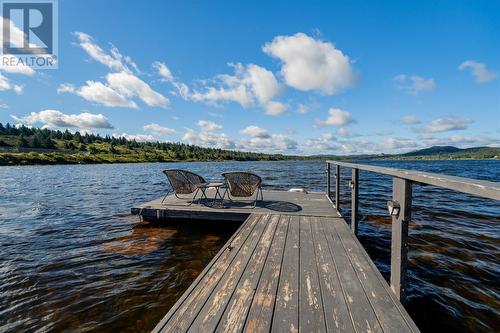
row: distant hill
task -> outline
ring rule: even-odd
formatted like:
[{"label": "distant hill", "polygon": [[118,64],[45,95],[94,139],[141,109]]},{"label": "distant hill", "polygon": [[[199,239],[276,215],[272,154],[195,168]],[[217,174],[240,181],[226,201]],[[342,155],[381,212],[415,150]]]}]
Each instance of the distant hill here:
[{"label": "distant hill", "polygon": [[39,164],[110,163],[162,162],[185,161],[245,161],[268,160],[308,160],[312,159],[357,160],[442,160],[465,159],[500,159],[500,148],[484,147],[478,147],[463,149],[451,146],[435,146],[402,154],[386,154],[382,152],[378,154],[350,155],[327,155],[297,156],[277,154],[268,154],[200,147],[181,143],[163,142],[138,142],[121,137],[119,138],[108,136],[103,137],[93,134],[35,128],[30,128],[23,126],[18,127],[0,123],[0,165]]},{"label": "distant hill", "polygon": [[406,156],[423,156],[441,154],[447,154],[454,153],[458,151],[461,151],[461,149],[453,146],[433,146],[431,147],[414,151],[403,154],[401,155]]},{"label": "distant hill", "polygon": [[459,148],[452,146],[433,146],[431,147],[414,151],[403,154],[390,156],[387,158],[394,159],[462,159],[500,159],[500,148],[492,147],[481,147],[463,148]]}]

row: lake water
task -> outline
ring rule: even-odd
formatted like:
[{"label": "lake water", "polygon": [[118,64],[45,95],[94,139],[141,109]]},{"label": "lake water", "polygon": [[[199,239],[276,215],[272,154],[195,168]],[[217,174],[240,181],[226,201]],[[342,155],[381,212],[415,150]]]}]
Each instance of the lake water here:
[{"label": "lake water", "polygon": [[[267,188],[285,190],[291,187],[301,187],[314,191],[325,191],[325,163],[318,161],[177,163],[99,165],[0,167],[0,332],[146,332],[152,329],[238,227],[235,223],[201,225],[197,223],[164,226],[141,223],[137,217],[129,215],[130,206],[160,197],[167,189],[161,170],[173,166],[192,170],[212,179],[219,179],[221,172],[231,170],[251,170],[263,176]],[[408,311],[423,332],[491,332],[500,328],[500,206],[498,202],[440,189],[432,186],[414,186],[414,209],[410,232]],[[388,278],[390,258],[390,220],[384,205],[391,194],[391,178],[360,171],[360,240],[385,277]],[[383,166],[422,170],[493,181],[500,181],[500,161],[391,161],[375,163]],[[344,192],[342,202],[347,218],[349,208],[348,169],[342,182]]]}]

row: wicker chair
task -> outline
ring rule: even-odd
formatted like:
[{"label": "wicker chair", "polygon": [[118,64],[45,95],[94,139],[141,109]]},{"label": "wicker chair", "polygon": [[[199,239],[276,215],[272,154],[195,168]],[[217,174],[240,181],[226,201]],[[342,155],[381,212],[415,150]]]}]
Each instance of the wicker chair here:
[{"label": "wicker chair", "polygon": [[[201,199],[208,199],[205,192],[208,187],[209,183],[207,183],[203,177],[195,173],[189,171],[177,169],[168,169],[162,171],[166,176],[171,186],[171,187],[163,199],[162,204],[168,196],[173,192],[178,199],[187,200],[191,200],[190,206],[196,198],[199,193],[201,193]],[[183,198],[178,195],[194,194],[191,198]]]},{"label": "wicker chair", "polygon": [[232,201],[231,197],[251,197],[255,192],[255,198],[253,201],[253,208],[255,208],[258,200],[259,200],[259,192],[261,200],[263,200],[262,183],[262,178],[259,176],[251,172],[244,172],[234,171],[232,172],[221,173],[225,180],[225,185],[226,185],[223,197],[223,199],[227,193],[228,198]]}]

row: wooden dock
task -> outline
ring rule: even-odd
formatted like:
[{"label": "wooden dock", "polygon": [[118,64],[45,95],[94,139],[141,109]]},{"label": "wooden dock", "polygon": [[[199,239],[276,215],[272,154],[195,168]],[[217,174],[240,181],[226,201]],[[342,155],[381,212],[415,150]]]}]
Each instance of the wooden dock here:
[{"label": "wooden dock", "polygon": [[390,332],[419,332],[417,328],[340,214],[336,210],[324,193],[299,193],[272,191],[264,191],[264,200],[254,209],[236,202],[227,204],[223,207],[213,208],[201,204],[185,205],[173,196],[168,198],[162,206],[160,199],[132,208],[132,213],[155,219],[181,218],[244,221],[235,233],[154,329],[154,332]]}]

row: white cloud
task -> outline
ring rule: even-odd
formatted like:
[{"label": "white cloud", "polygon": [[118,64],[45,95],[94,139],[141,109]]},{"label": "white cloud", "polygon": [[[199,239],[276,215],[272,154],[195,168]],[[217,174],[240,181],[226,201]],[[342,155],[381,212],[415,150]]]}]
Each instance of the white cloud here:
[{"label": "white cloud", "polygon": [[111,73],[106,76],[106,79],[110,87],[129,98],[136,96],[149,106],[166,107],[168,104],[169,100],[161,94],[155,91],[146,83],[136,76],[123,71],[116,73]]},{"label": "white cloud", "polygon": [[113,70],[131,72],[130,67],[137,72],[139,72],[136,64],[132,61],[130,57],[124,56],[120,53],[116,47],[112,47],[109,53],[107,53],[98,45],[95,42],[91,36],[85,33],[81,32],[74,32],[75,36],[78,38],[80,47],[93,59]]},{"label": "white cloud", "polygon": [[70,84],[62,84],[57,88],[58,93],[73,93],[89,101],[101,104],[108,107],[120,107],[137,108],[137,104],[122,94],[118,92],[111,87],[100,82],[88,80],[84,86],[77,88]]},{"label": "white cloud", "polygon": [[417,129],[417,131],[421,131],[427,133],[432,133],[452,131],[459,130],[465,130],[472,121],[468,119],[456,117],[447,117],[435,119],[430,122],[421,128]]},{"label": "white cloud", "polygon": [[[266,107],[271,103],[278,103],[271,100],[281,91],[281,87],[272,72],[264,68],[257,65],[251,64],[245,66],[240,63],[230,65],[234,70],[234,75],[224,74],[217,75],[214,80],[204,81],[204,91],[197,90],[187,94],[187,98],[197,102],[204,102],[217,105],[220,102],[234,102],[239,104],[244,108],[256,105]],[[188,90],[187,87],[184,87],[184,96]]]},{"label": "white cloud", "polygon": [[150,106],[154,106],[166,108],[169,102],[168,98],[155,91],[146,83],[133,74],[124,72],[110,73],[106,76],[107,83],[89,80],[81,88],[76,88],[70,84],[61,84],[58,88],[58,93],[73,93],[89,101],[98,103],[108,107],[119,107],[138,108],[133,98],[138,97],[146,104]]},{"label": "white cloud", "polygon": [[76,32],[75,34],[79,41],[79,45],[84,49],[91,58],[106,66],[114,72],[106,74],[106,83],[97,81],[89,80],[82,87],[76,88],[71,84],[66,83],[61,85],[57,88],[58,93],[73,93],[89,101],[101,104],[110,107],[119,107],[138,108],[134,98],[139,98],[148,106],[167,108],[169,102],[168,98],[157,92],[135,74],[132,72],[140,73],[136,65],[130,57],[122,55],[116,47],[112,47],[109,52],[105,52],[89,35],[82,32]]},{"label": "white cloud", "polygon": [[237,142],[237,148],[241,150],[257,152],[276,153],[289,153],[294,151],[297,149],[298,143],[285,135],[281,134],[273,134],[267,137],[253,137],[247,141],[242,140],[242,141]]},{"label": "white cloud", "polygon": [[496,73],[489,71],[484,63],[482,63],[476,62],[472,60],[468,60],[460,64],[458,68],[460,70],[470,69],[471,73],[475,78],[477,83],[482,83],[494,80],[498,77]]},{"label": "white cloud", "polygon": [[348,129],[344,127],[339,127],[341,128],[338,128],[336,132],[339,136],[346,137],[351,137],[352,135]]},{"label": "white cloud", "polygon": [[393,78],[396,88],[404,91],[408,93],[413,95],[417,95],[421,92],[429,91],[433,91],[436,86],[434,79],[430,78],[426,79],[417,75],[409,76],[403,74],[399,74]]},{"label": "white cloud", "polygon": [[226,149],[235,149],[235,144],[225,133],[221,133],[220,130],[222,130],[223,126],[212,121],[200,120],[196,123],[199,129],[198,131],[188,128],[182,137],[182,140],[187,143],[192,145],[196,145],[204,147]]},{"label": "white cloud", "polygon": [[156,135],[163,135],[168,136],[172,135],[176,132],[175,129],[170,128],[166,127],[163,127],[155,123],[151,123],[151,124],[146,125],[142,128],[146,131],[149,131]]},{"label": "white cloud", "polygon": [[184,83],[176,79],[173,75],[171,71],[166,65],[166,64],[159,61],[155,61],[152,66],[157,72],[160,77],[162,82],[169,82],[175,87],[176,91],[171,91],[170,93],[175,96],[180,95],[180,97],[186,100],[190,100],[190,91],[188,86]]},{"label": "white cloud", "polygon": [[344,111],[339,108],[330,108],[328,112],[328,118],[325,120],[320,122],[319,124],[322,125],[345,126],[354,122],[354,120],[350,112]]},{"label": "white cloud", "polygon": [[492,137],[486,134],[480,134],[472,136],[462,135],[456,135],[449,137],[433,137],[421,138],[420,143],[422,146],[422,148],[436,145],[449,145],[456,146],[460,148],[464,148],[481,146],[500,147],[500,139],[497,137]]},{"label": "white cloud", "polygon": [[308,113],[312,111],[311,107],[308,106],[304,104],[299,104],[298,107],[297,111],[302,114],[304,114]]},{"label": "white cloud", "polygon": [[258,126],[254,125],[250,125],[240,131],[241,134],[246,135],[251,137],[262,138],[269,138],[270,136],[267,130]]},{"label": "white cloud", "polygon": [[23,86],[21,85],[14,84],[6,77],[0,73],[0,91],[14,90],[17,94],[22,94],[23,90]]},{"label": "white cloud", "polygon": [[400,118],[400,120],[401,122],[407,124],[416,124],[420,123],[420,122],[415,115],[405,115]]},{"label": "white cloud", "polygon": [[250,63],[247,67],[246,77],[245,77],[242,82],[250,86],[252,90],[258,101],[262,104],[269,102],[272,98],[280,92],[281,88],[272,72],[262,67]]},{"label": "white cloud", "polygon": [[165,82],[170,82],[174,80],[174,76],[172,75],[171,71],[164,63],[157,61],[155,61],[152,65],[152,66],[158,73],[162,78],[162,80],[167,81]]},{"label": "white cloud", "polygon": [[78,114],[65,114],[60,111],[47,109],[39,112],[32,112],[28,115],[23,117],[19,117],[12,115],[10,116],[15,120],[27,125],[33,125],[37,123],[40,123],[44,125],[43,127],[52,128],[68,128],[91,129],[111,129],[113,127],[105,116],[101,114],[94,114],[86,112]]},{"label": "white cloud", "polygon": [[331,43],[313,38],[303,33],[298,33],[292,36],[278,36],[274,38],[272,42],[265,44],[263,48],[264,52],[273,57],[277,58],[282,62],[281,73],[287,85],[305,91],[315,90],[329,95],[337,93],[354,85],[356,78],[350,63],[349,57],[345,55]]},{"label": "white cloud", "polygon": [[226,149],[233,149],[235,146],[233,141],[229,139],[227,135],[223,133],[212,132],[208,131],[201,131],[197,132],[192,129],[187,129],[187,131],[183,134],[182,139],[185,142],[192,145],[196,145],[204,147]]},{"label": "white cloud", "polygon": [[266,113],[267,115],[276,116],[280,115],[286,112],[287,110],[287,106],[281,102],[271,101],[267,103],[265,107],[266,109]]},{"label": "white cloud", "polygon": [[122,137],[128,140],[132,141],[134,140],[138,142],[152,142],[156,141],[154,137],[155,136],[143,134],[130,134],[124,133],[120,134],[114,133],[111,135],[116,138],[118,138]]},{"label": "white cloud", "polygon": [[212,132],[220,130],[224,127],[223,126],[212,121],[200,120],[197,122],[197,126],[201,129],[199,130],[207,132]]}]

